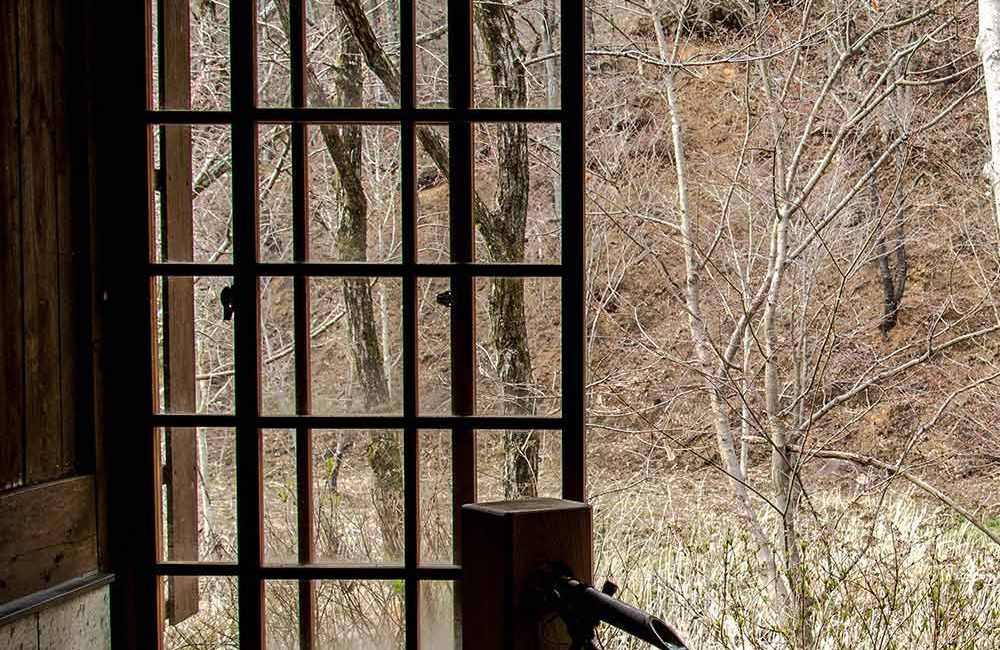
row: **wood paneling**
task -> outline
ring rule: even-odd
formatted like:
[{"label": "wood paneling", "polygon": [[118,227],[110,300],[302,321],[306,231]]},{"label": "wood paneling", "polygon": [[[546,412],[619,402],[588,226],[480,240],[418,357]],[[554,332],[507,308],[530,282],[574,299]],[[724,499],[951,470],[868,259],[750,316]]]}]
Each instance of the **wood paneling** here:
[{"label": "wood paneling", "polygon": [[68,39],[67,24],[69,8],[67,3],[51,2],[53,17],[49,45],[53,53],[52,114],[55,183],[56,193],[55,217],[57,248],[55,262],[58,281],[59,331],[59,362],[61,453],[58,475],[65,476],[73,473],[76,468],[78,436],[85,428],[78,425],[77,357],[77,319],[80,315],[77,305],[80,286],[75,274],[79,238],[74,232],[72,185],[71,181],[72,163],[68,109],[69,90],[67,50]]},{"label": "wood paneling", "polygon": [[20,186],[23,295],[26,483],[32,484],[67,476],[74,470],[76,422],[73,416],[72,339],[72,246],[67,233],[71,231],[67,169],[69,164],[65,113],[64,40],[59,30],[62,20],[56,17],[67,9],[62,3],[37,3],[21,0],[18,13],[19,33]]},{"label": "wood paneling", "polygon": [[80,312],[78,297],[85,289],[77,252],[86,247],[86,231],[74,226],[73,147],[69,125],[70,114],[67,69],[68,3],[38,3],[27,0],[0,0],[3,17],[0,26],[0,198],[0,329],[0,428],[0,490],[73,476],[76,470],[79,435],[92,429],[81,421],[77,408],[80,396],[79,356],[89,354],[86,343],[77,336]]},{"label": "wood paneling", "polygon": [[19,169],[19,111],[17,33],[17,0],[0,0],[0,490],[22,485],[24,477],[24,408],[22,283],[21,268]]},{"label": "wood paneling", "polygon": [[25,348],[24,356],[27,434],[26,445],[28,482],[35,483],[59,477],[62,470],[62,437],[59,308],[57,201],[55,133],[58,126],[54,121],[54,49],[49,41],[54,28],[50,6],[21,1],[19,8],[19,22],[21,145],[21,182]]},{"label": "wood paneling", "polygon": [[87,475],[8,492],[0,496],[0,602],[4,602],[97,570],[97,541],[94,511],[94,476]]},{"label": "wood paneling", "polygon": [[[90,309],[81,299],[91,288],[90,248],[92,216],[88,185],[91,161],[89,109],[79,76],[73,78],[83,41],[80,23],[70,20],[71,1],[0,0],[0,604],[97,570],[97,511],[92,459],[94,442]],[[70,129],[71,117],[78,129]]]}]

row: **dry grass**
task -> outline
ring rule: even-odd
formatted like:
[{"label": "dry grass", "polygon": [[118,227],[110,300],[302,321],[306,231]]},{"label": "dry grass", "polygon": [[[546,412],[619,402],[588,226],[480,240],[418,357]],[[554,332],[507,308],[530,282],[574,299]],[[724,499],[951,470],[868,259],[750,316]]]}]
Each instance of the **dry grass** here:
[{"label": "dry grass", "polygon": [[[803,552],[807,559],[809,591],[816,603],[813,625],[817,649],[862,648],[1000,648],[1000,548],[947,511],[920,502],[910,492],[892,490],[881,501],[877,495],[855,501],[832,495],[814,498],[815,513],[803,531]],[[597,574],[613,578],[622,588],[622,598],[662,617],[680,630],[693,649],[763,649],[789,647],[788,630],[775,629],[768,581],[757,565],[754,549],[739,520],[722,509],[675,509],[673,499],[627,492],[614,502],[603,502],[597,511]],[[605,648],[617,650],[641,647],[620,633],[606,628],[601,636]]]}]

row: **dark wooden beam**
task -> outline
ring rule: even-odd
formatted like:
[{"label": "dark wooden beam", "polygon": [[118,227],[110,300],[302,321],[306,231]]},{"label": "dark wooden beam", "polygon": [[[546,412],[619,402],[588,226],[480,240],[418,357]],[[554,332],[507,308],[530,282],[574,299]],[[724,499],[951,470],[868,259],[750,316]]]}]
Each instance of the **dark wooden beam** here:
[{"label": "dark wooden beam", "polygon": [[40,483],[64,476],[72,469],[71,459],[65,458],[64,436],[74,432],[63,432],[60,306],[59,229],[59,167],[66,163],[58,157],[57,138],[65,136],[65,127],[56,121],[64,98],[56,81],[58,48],[52,44],[55,23],[52,2],[41,6],[29,0],[21,0],[18,7],[21,138],[20,190],[22,203],[23,323],[25,339],[24,344],[26,443],[26,483]]},{"label": "dark wooden beam", "polygon": [[64,581],[97,571],[97,535],[94,511],[94,476],[87,475],[20,489],[0,495],[0,604],[27,595],[39,589],[53,586]]},{"label": "dark wooden beam", "polygon": [[[172,560],[197,560],[199,552],[198,453],[197,428],[168,428],[166,432],[165,483],[166,501],[166,537],[167,557]],[[194,281],[192,277],[173,277],[163,280],[164,393],[165,409],[171,411],[192,412],[196,410],[196,389]],[[191,127],[186,125],[161,127],[161,166],[164,182],[160,192],[162,223],[163,259],[179,262],[194,262]],[[191,105],[190,59],[190,3],[186,0],[160,0],[160,103],[165,108],[188,109]],[[199,605],[198,578],[172,577],[168,581],[167,619],[175,625],[197,613]]]},{"label": "dark wooden beam", "polygon": [[17,0],[0,0],[0,108],[0,396],[0,465],[0,490],[22,485],[24,480],[24,390],[22,286],[21,225],[19,179],[20,152],[19,143],[20,112],[18,58],[18,21]]}]

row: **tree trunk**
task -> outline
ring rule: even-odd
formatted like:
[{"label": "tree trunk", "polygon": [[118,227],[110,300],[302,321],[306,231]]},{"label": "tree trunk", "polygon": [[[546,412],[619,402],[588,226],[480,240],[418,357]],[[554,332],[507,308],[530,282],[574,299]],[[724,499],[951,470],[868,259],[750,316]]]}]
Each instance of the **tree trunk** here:
[{"label": "tree trunk", "polygon": [[[336,169],[336,192],[340,200],[336,237],[337,257],[342,261],[367,261],[368,204],[362,181],[362,153],[364,141],[362,127],[325,125],[321,127],[322,138]],[[380,343],[371,283],[367,278],[349,278],[343,280],[342,292],[349,333],[350,353],[355,376],[360,384],[366,413],[385,412],[390,402],[389,386]],[[403,504],[402,455],[398,439],[392,432],[371,432],[367,450],[367,459],[373,475],[373,499],[387,558],[397,559],[403,556],[402,518]],[[348,107],[362,106],[363,100],[362,52],[352,33],[345,31],[341,43],[341,51],[336,81],[339,104]],[[330,103],[312,67],[306,66],[307,88],[312,105],[326,106]],[[332,475],[338,477],[347,452],[353,445],[353,441],[339,441]],[[287,8],[279,1],[278,6],[286,32],[291,33]]]},{"label": "tree trunk", "polygon": [[[489,210],[478,194],[473,191],[473,217],[485,242],[491,262],[523,262],[529,179],[526,126],[522,124],[501,124],[499,128],[499,169],[496,198],[497,211]],[[504,412],[513,415],[531,414],[535,410],[527,394],[532,378],[524,305],[523,282],[518,279],[497,279],[490,286],[490,315],[493,326],[493,344],[500,362],[498,372],[503,389]],[[486,54],[499,108],[524,108],[527,103],[523,50],[510,8],[502,2],[478,4],[474,15]],[[377,39],[359,0],[335,0],[363,53],[369,67],[398,101],[400,91],[399,72]],[[505,494],[530,496],[537,494],[538,438],[534,433],[506,432],[505,436],[506,466]],[[447,146],[431,128],[417,127],[416,136],[442,174],[451,179]]]},{"label": "tree trunk", "polygon": [[[558,58],[555,54],[554,35],[558,21],[555,9],[555,0],[543,0],[543,17],[542,34],[543,54],[547,56],[544,63],[546,79],[546,104],[548,108],[558,108],[560,104],[560,88],[559,69],[556,64]],[[553,175],[551,184],[552,200],[552,213],[557,221],[561,218],[561,194],[560,179],[558,175]]]},{"label": "tree trunk", "polygon": [[[371,413],[383,412],[389,407],[390,395],[382,347],[380,343],[371,284],[368,278],[349,278],[343,280],[343,297],[348,320],[353,365],[363,393],[365,411]],[[401,526],[403,506],[402,457],[399,442],[394,433],[373,431],[370,435],[367,451],[368,464],[373,474],[373,500],[388,558],[402,558],[403,542]],[[360,180],[363,176],[362,157],[364,138],[362,127],[355,125],[339,126],[343,144],[337,165],[339,181],[342,166],[350,172],[344,175],[358,181],[340,185],[337,189],[342,198],[337,230],[336,244],[339,260],[360,262],[367,261],[367,237],[368,217],[367,202]],[[362,55],[353,35],[346,31],[342,40],[340,68],[336,78],[341,105],[348,107],[363,106],[363,84]],[[339,127],[325,127],[331,130]]]},{"label": "tree trunk", "polygon": [[[895,157],[897,180],[891,197],[893,205],[889,224],[885,224],[877,238],[875,250],[883,289],[883,317],[880,328],[884,336],[898,324],[898,317],[906,287],[908,264],[905,243],[905,196],[902,190],[902,175],[906,160],[906,153],[901,149],[896,149]],[[900,85],[893,92],[893,101],[887,105],[882,130],[882,139],[885,144],[906,132],[912,107],[912,88]],[[876,216],[883,213],[878,188],[878,173],[873,173],[868,181],[872,214]],[[866,158],[870,169],[876,169],[877,152],[870,148]],[[904,67],[901,61],[896,67],[897,81],[904,76]],[[899,19],[907,17],[900,14]]]},{"label": "tree trunk", "polygon": [[[664,82],[671,125],[671,140],[674,157],[678,207],[685,272],[684,295],[689,328],[704,389],[708,396],[722,469],[727,473],[739,515],[744,520],[757,547],[758,561],[773,585],[776,593],[775,612],[783,612],[788,598],[787,587],[779,575],[773,548],[750,501],[750,495],[745,474],[729,419],[727,401],[720,388],[721,383],[713,370],[715,353],[702,316],[701,303],[701,267],[696,250],[696,234],[694,209],[688,193],[685,150],[682,132],[682,119],[673,73],[667,72]],[[653,20],[660,57],[665,61],[669,59],[667,41],[661,21],[655,19],[656,11],[654,0],[648,0],[648,7]]]},{"label": "tree trunk", "polygon": [[977,41],[977,48],[982,60],[986,88],[988,121],[990,134],[991,157],[983,169],[993,191],[994,201],[994,215],[1000,232],[1000,0],[978,0],[979,20],[979,33]]},{"label": "tree trunk", "polygon": [[[498,174],[496,196],[497,211],[485,216],[478,225],[484,236],[490,261],[512,263],[523,262],[530,181],[529,174],[527,129],[525,124],[507,123],[498,126]],[[494,278],[490,284],[489,311],[492,328],[492,343],[497,355],[497,372],[500,383],[504,415],[532,415],[535,407],[531,398],[532,370],[524,302],[524,284],[521,278]],[[521,108],[527,105],[526,82],[522,62],[525,57],[510,8],[502,3],[484,3],[474,12],[489,66],[498,108]],[[507,499],[537,496],[539,437],[535,432],[505,431],[504,436],[504,492]]]}]

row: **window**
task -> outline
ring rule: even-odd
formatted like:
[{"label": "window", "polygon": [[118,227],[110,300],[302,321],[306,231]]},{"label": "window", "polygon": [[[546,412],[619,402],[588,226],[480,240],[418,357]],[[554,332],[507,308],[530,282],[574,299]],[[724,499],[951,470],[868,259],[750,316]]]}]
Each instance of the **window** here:
[{"label": "window", "polygon": [[[546,25],[548,57],[556,62],[545,106],[531,107],[516,86],[527,82],[517,53],[506,50],[504,30],[517,30],[507,6],[451,2],[431,32],[447,34],[446,60],[417,44],[417,23],[429,21],[421,2],[370,9],[357,0],[233,2],[227,14],[221,4],[160,0],[149,7],[151,67],[148,130],[152,372],[155,396],[147,433],[153,436],[156,553],[148,568],[157,605],[156,628],[142,631],[165,647],[314,648],[330,637],[407,648],[438,647],[460,629],[454,589],[460,589],[460,506],[482,495],[520,497],[542,491],[580,501],[584,494],[583,3],[564,0],[558,12],[559,51]],[[531,227],[529,172],[548,178],[550,214]],[[538,448],[558,449],[555,472],[540,485]],[[352,483],[368,488],[346,521],[331,529],[330,518],[343,517]],[[347,605],[369,611],[372,628],[338,617]],[[444,203],[422,205],[419,192],[441,185]],[[537,332],[527,331],[524,312],[548,313]],[[525,259],[524,238],[542,238],[534,259]],[[542,362],[527,355],[532,341],[547,349]],[[335,60],[323,53],[339,37]],[[545,370],[545,381],[532,379],[533,367]]]}]

